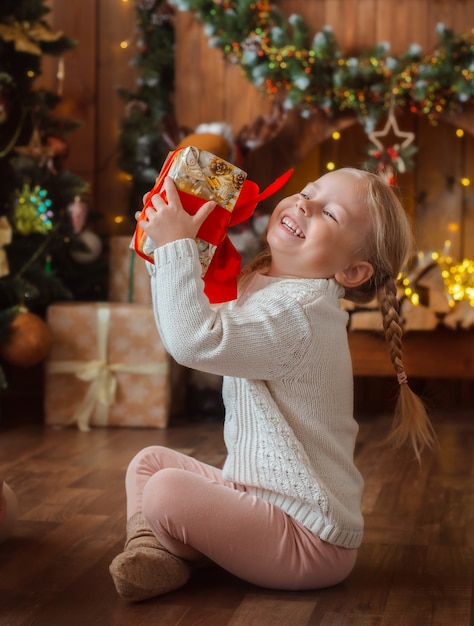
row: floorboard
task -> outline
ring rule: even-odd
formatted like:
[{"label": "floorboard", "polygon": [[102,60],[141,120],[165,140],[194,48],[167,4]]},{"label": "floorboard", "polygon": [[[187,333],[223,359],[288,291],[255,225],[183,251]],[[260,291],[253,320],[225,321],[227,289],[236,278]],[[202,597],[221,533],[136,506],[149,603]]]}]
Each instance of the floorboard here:
[{"label": "floorboard", "polygon": [[320,626],[471,626],[473,617],[474,549],[474,417],[472,410],[444,410],[433,417],[441,444],[437,453],[426,455],[420,469],[408,452],[393,453],[380,445],[391,420],[382,414],[359,416],[360,430],[355,458],[366,482],[363,504],[366,526],[364,540],[355,569],[345,582],[330,589],[294,593],[271,591],[252,586],[213,566],[198,570],[186,587],[159,598],[133,605],[118,599],[108,572],[108,565],[123,544],[125,521],[124,472],[129,461],[138,450],[152,443],[169,446],[216,465],[222,465],[225,454],[220,420],[186,421],[176,418],[166,430],[96,429],[84,434],[72,428],[57,429],[37,424],[6,425],[0,428],[0,473],[15,491],[20,502],[20,516],[12,536],[0,546],[0,626],[143,626],[152,625],[175,626]]}]

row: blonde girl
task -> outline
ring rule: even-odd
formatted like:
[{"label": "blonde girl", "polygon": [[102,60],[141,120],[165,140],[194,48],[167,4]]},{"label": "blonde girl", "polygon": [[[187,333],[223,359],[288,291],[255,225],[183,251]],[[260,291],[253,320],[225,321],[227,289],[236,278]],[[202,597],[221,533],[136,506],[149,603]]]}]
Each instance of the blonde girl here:
[{"label": "blonde girl", "polygon": [[392,189],[380,177],[353,169],[340,169],[307,184],[301,192],[280,200],[271,215],[267,234],[268,252],[259,257],[242,280],[237,300],[212,308],[204,294],[195,235],[216,204],[208,201],[193,217],[184,211],[172,179],[165,179],[166,201],[157,193],[140,224],[154,245],[154,264],[149,264],[155,320],[164,345],[176,361],[188,367],[223,375],[224,435],[228,455],[221,470],[182,453],[159,446],[148,446],[133,458],[126,473],[127,513],[127,538],[124,550],[109,567],[119,596],[135,602],[162,594],[184,585],[201,560],[211,561],[252,584],[279,589],[313,589],[337,584],[352,572],[363,536],[361,504],[363,481],[353,459],[358,427],[353,415],[353,375],[347,335],[347,313],[340,308],[341,297],[364,303],[376,296],[380,303],[392,362],[401,388],[393,439],[398,446],[410,440],[417,458],[434,437],[422,403],[410,390],[402,361],[401,342],[402,331],[397,311],[396,280],[412,242],[407,218]]}]

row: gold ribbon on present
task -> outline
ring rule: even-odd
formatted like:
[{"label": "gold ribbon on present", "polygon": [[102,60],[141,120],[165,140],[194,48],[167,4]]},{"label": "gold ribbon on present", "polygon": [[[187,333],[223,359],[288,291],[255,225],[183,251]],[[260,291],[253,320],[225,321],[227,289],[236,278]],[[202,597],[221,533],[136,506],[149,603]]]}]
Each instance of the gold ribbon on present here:
[{"label": "gold ribbon on present", "polygon": [[95,412],[95,423],[100,426],[107,425],[109,410],[110,406],[114,404],[117,386],[116,373],[129,373],[141,375],[153,375],[166,374],[168,370],[168,363],[160,363],[156,362],[137,364],[113,363],[107,363],[107,350],[110,320],[110,308],[108,304],[98,303],[97,308],[97,359],[89,361],[53,361],[48,364],[48,373],[72,373],[80,380],[90,383],[86,395],[73,414],[70,423],[77,423],[79,430],[86,432],[90,430],[89,424],[91,417]]}]

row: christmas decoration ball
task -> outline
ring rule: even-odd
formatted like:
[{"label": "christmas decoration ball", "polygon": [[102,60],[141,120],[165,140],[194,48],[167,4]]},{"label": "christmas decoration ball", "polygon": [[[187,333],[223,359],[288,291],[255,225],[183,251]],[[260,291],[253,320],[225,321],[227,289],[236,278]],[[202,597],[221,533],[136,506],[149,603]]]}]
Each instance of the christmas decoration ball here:
[{"label": "christmas decoration ball", "polygon": [[88,207],[86,203],[82,201],[81,196],[75,196],[74,201],[69,204],[66,209],[70,219],[73,231],[75,235],[79,235],[84,229],[86,223],[88,211]]},{"label": "christmas decoration ball", "polygon": [[88,249],[76,249],[70,251],[70,255],[74,261],[80,264],[87,264],[96,261],[100,256],[102,252],[102,243],[98,235],[89,230],[84,230],[74,239]]},{"label": "christmas decoration ball", "polygon": [[46,322],[37,315],[27,311],[20,311],[11,324],[7,338],[0,345],[0,357],[8,363],[17,366],[26,368],[40,363],[47,355],[49,351],[51,343],[51,332]]}]

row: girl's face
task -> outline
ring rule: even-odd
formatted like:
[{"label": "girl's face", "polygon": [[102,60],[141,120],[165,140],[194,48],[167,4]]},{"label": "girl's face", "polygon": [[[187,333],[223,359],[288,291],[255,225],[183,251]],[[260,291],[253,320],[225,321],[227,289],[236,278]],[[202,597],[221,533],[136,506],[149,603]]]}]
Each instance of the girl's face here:
[{"label": "girl's face", "polygon": [[365,180],[352,171],[336,170],[305,186],[301,192],[280,200],[273,212],[268,225],[267,240],[273,257],[268,275],[307,278],[329,278],[334,277],[344,286],[355,286],[368,280],[373,272],[372,266],[363,260],[363,248],[369,217],[364,200],[366,185]]}]

